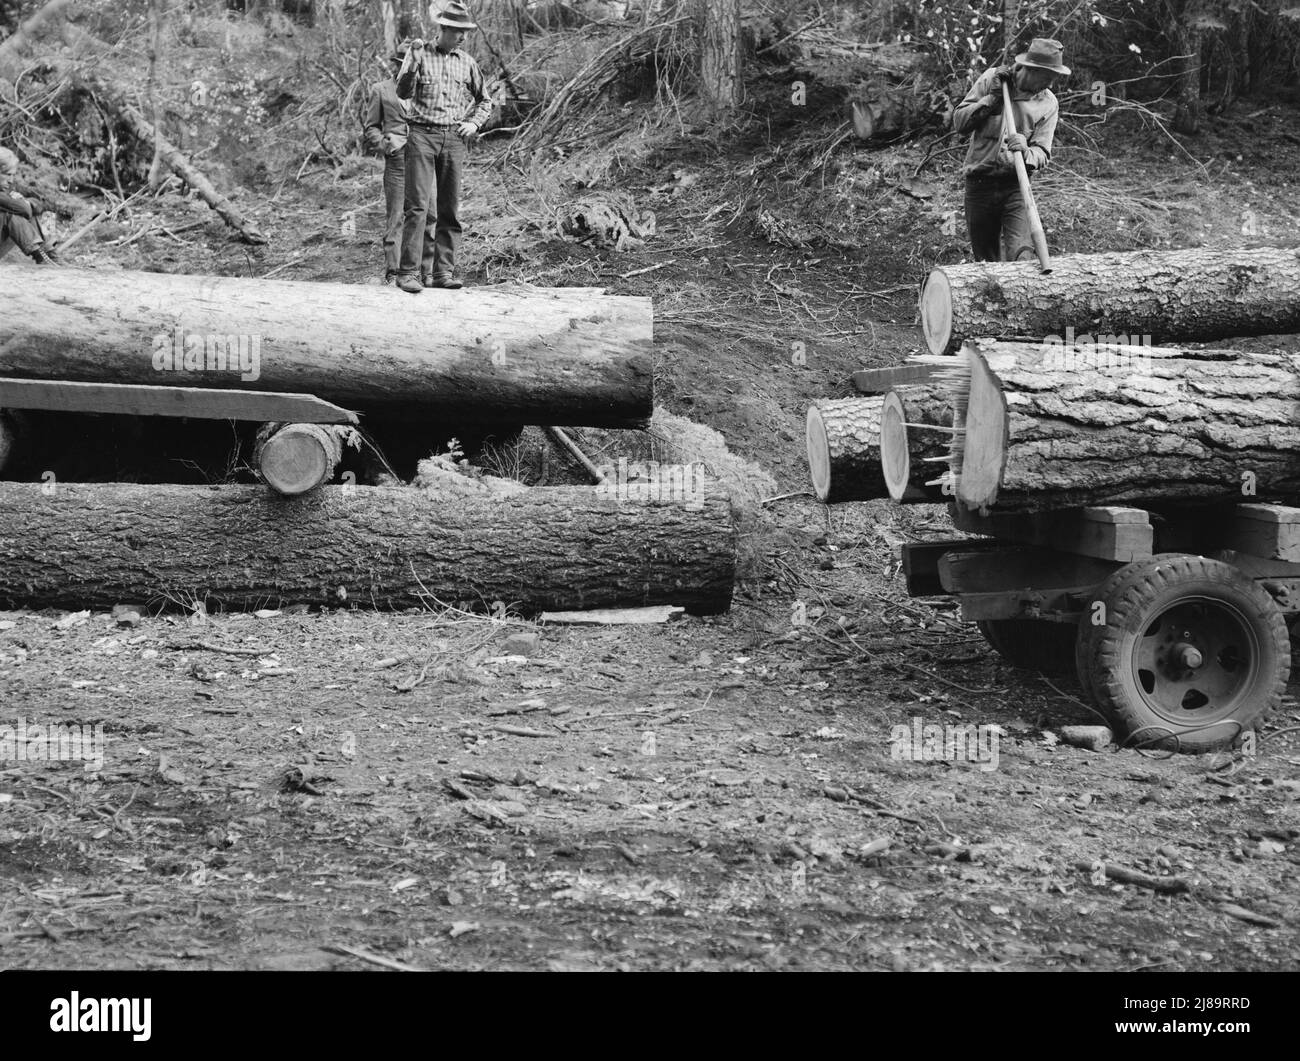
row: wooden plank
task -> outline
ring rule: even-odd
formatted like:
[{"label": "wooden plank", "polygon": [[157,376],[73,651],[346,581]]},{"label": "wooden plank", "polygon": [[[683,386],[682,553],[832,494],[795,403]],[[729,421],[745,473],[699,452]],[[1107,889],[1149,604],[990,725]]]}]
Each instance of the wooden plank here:
[{"label": "wooden plank", "polygon": [[883,368],[861,370],[853,373],[852,378],[854,386],[861,394],[883,394],[900,384],[927,382],[941,367],[927,363],[905,362],[901,365]]},{"label": "wooden plank", "polygon": [[946,591],[957,594],[999,593],[1026,596],[1035,592],[1098,585],[1123,564],[1077,554],[1030,546],[1005,546],[998,550],[973,552],[949,552],[940,559],[938,568],[941,584]]},{"label": "wooden plank", "polygon": [[1300,509],[1287,506],[1258,504],[1242,504],[1236,506],[1234,519],[1228,533],[1227,548],[1264,559],[1300,563]]},{"label": "wooden plank", "polygon": [[[1008,541],[1047,547],[1064,552],[1125,563],[1149,558],[1153,555],[1154,531],[1147,513],[1141,509],[1108,508],[1060,510],[1044,513],[993,513],[983,516],[958,504],[950,504],[949,509],[955,527],[964,532],[988,535]],[[1142,515],[1142,522],[1130,521],[1135,513]],[[1097,513],[1098,519],[1089,518],[1089,513]]]},{"label": "wooden plank", "polygon": [[357,414],[312,395],[200,388],[0,378],[0,408],[154,416],[334,424],[358,422]]},{"label": "wooden plank", "polygon": [[906,543],[901,546],[901,565],[909,595],[915,597],[942,595],[945,591],[939,579],[939,562],[946,553],[956,551],[967,553],[993,549],[1005,548],[1005,544],[989,539],[957,539],[937,542]]}]

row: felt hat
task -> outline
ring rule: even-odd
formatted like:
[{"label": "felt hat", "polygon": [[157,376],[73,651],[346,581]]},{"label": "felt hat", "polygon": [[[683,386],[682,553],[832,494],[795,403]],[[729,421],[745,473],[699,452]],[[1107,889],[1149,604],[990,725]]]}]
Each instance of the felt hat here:
[{"label": "felt hat", "polygon": [[470,17],[469,12],[465,4],[459,0],[450,0],[438,15],[437,20],[438,25],[452,28],[469,30],[478,28]]},{"label": "felt hat", "polygon": [[1015,61],[1018,65],[1046,69],[1061,75],[1069,75],[1072,71],[1061,63],[1063,56],[1063,45],[1055,40],[1043,38],[1034,38],[1029,46],[1028,50],[1015,57]]}]

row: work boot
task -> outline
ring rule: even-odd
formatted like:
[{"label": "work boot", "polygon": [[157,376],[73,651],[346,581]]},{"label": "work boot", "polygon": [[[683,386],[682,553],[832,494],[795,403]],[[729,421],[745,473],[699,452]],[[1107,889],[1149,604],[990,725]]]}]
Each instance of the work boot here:
[{"label": "work boot", "polygon": [[434,277],[427,286],[436,288],[453,290],[460,289],[464,286],[462,282],[451,277]]},{"label": "work boot", "polygon": [[418,277],[413,275],[400,277],[397,285],[400,290],[410,293],[421,293],[423,289],[423,285]]},{"label": "work boot", "polygon": [[382,282],[385,286],[393,284],[398,275],[398,274],[393,271],[389,270],[385,272]]},{"label": "work boot", "polygon": [[34,262],[40,265],[50,265],[57,266],[62,264],[53,251],[43,246],[38,246],[31,251],[30,256]]}]

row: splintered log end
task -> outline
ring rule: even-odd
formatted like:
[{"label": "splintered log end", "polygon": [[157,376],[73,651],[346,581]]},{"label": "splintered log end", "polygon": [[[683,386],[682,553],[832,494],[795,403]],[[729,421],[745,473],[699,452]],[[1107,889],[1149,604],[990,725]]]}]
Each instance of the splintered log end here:
[{"label": "splintered log end", "polygon": [[901,400],[896,392],[892,390],[885,396],[881,413],[881,425],[880,448],[883,477],[890,496],[894,501],[901,501],[909,487],[911,474],[909,445],[905,411]]},{"label": "splintered log end", "polygon": [[806,430],[806,446],[810,475],[814,492],[819,501],[826,503],[830,494],[832,482],[830,454],[825,422],[820,409],[815,405],[808,408]]},{"label": "splintered log end", "polygon": [[291,424],[277,431],[262,443],[257,454],[258,471],[262,479],[275,491],[286,496],[301,495],[331,480],[341,457],[341,449],[337,434],[318,424]]},{"label": "splintered log end", "polygon": [[1007,457],[1008,421],[1006,401],[999,383],[976,344],[967,342],[962,352],[969,366],[970,378],[963,434],[954,437],[953,450],[954,456],[961,454],[955,492],[958,500],[971,509],[986,509],[996,501]]},{"label": "splintered log end", "polygon": [[942,268],[932,270],[923,286],[920,298],[920,314],[923,332],[928,349],[937,355],[949,353],[953,335],[953,310],[950,281]]}]

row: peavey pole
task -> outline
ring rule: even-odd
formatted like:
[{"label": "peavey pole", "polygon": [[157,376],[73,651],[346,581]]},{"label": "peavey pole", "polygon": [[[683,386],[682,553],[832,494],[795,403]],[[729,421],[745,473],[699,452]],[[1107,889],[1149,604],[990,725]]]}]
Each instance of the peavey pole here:
[{"label": "peavey pole", "polygon": [[[1049,274],[1052,270],[1050,257],[1040,216],[1033,196],[1026,166],[1021,152],[1011,151],[1012,156],[1022,196],[1024,200],[1029,220],[1034,246],[1042,271]],[[1006,80],[1001,81],[1004,105],[1003,112],[1003,135],[1005,140],[1017,130],[1012,109],[1013,105]]]}]

